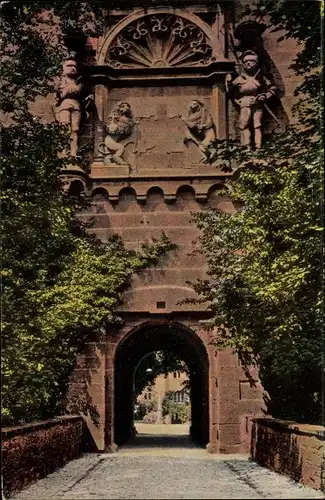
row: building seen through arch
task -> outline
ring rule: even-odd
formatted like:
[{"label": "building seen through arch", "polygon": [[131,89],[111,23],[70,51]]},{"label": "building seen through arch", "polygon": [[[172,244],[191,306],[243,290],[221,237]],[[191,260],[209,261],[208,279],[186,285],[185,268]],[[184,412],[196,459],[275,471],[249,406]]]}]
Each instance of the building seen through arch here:
[{"label": "building seen through arch", "polygon": [[[178,365],[171,366],[168,362],[168,351],[155,351],[141,360],[136,369],[134,375],[134,422],[137,431],[138,429],[136,425],[139,422],[153,424],[186,424],[190,422],[191,418],[191,406],[190,402],[191,398],[189,373],[185,362],[176,358],[174,353],[172,353],[173,359],[177,361]],[[163,361],[165,367],[160,367]],[[157,372],[157,363],[160,368]],[[167,430],[162,426],[163,431]],[[147,432],[151,429],[147,427]]]}]

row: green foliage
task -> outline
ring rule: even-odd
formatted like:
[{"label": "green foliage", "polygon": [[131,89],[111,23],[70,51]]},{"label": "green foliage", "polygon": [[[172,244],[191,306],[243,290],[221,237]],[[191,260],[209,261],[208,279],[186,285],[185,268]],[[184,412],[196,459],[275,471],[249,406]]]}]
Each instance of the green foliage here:
[{"label": "green foliage", "polygon": [[163,412],[163,416],[171,415],[172,420],[176,420],[182,423],[187,423],[190,418],[190,403],[176,403],[173,399],[174,395],[174,391],[168,391],[165,396],[163,400],[162,406]]},{"label": "green foliage", "polygon": [[153,399],[154,400],[142,400],[137,402],[135,406],[136,411],[134,417],[138,420],[142,420],[145,415],[152,412],[156,412],[158,407],[157,400]]},{"label": "green foliage", "polygon": [[[166,237],[145,245],[141,253],[126,251],[122,241],[115,237],[104,244],[89,236],[75,215],[87,205],[82,198],[69,198],[62,189],[58,174],[70,159],[61,154],[68,146],[68,135],[65,127],[56,123],[44,124],[29,112],[29,104],[38,96],[54,91],[53,78],[58,73],[65,52],[60,45],[68,29],[85,27],[85,34],[89,33],[92,16],[90,7],[95,8],[97,2],[2,2],[2,24],[3,46],[1,70],[2,74],[2,119],[1,197],[2,271],[2,390],[3,424],[14,424],[52,416],[63,411],[61,401],[78,352],[86,341],[97,339],[108,325],[119,324],[120,319],[115,312],[133,273],[153,264],[171,247]],[[42,15],[48,7],[53,8],[54,18]],[[89,18],[89,23],[85,22],[85,16]]]},{"label": "green foliage", "polygon": [[145,387],[153,385],[154,382],[158,375],[162,374],[167,375],[168,373],[177,371],[189,374],[188,366],[183,361],[176,357],[172,351],[156,351],[149,354],[142,359],[135,372],[135,397],[141,393]]},{"label": "green foliage", "polygon": [[322,64],[321,55],[322,16],[323,0],[302,0],[298,1],[286,0],[257,0],[256,4],[252,12],[257,18],[267,16],[269,23],[275,32],[284,30],[284,34],[279,37],[278,43],[285,39],[294,39],[300,44],[300,50],[292,66],[296,73],[305,76],[307,72],[312,71]]},{"label": "green foliage", "polygon": [[215,339],[217,348],[231,346],[249,371],[249,364],[255,363],[259,366],[262,383],[271,397],[267,408],[274,416],[309,422],[321,421],[322,371],[324,344],[322,316],[323,292],[322,284],[323,220],[323,156],[321,112],[321,91],[319,9],[319,2],[302,2],[262,0],[258,11],[264,7],[272,23],[278,23],[280,28],[286,30],[285,37],[295,38],[304,45],[292,67],[297,74],[303,75],[303,82],[297,89],[298,102],[295,108],[297,123],[289,127],[285,134],[267,143],[259,151],[249,152],[231,142],[217,141],[210,148],[211,159],[220,161],[224,168],[234,172],[232,180],[227,184],[224,194],[232,200],[237,210],[233,215],[216,210],[195,215],[195,219],[202,232],[201,243],[208,262],[209,278],[196,284],[195,289],[210,305],[212,316],[209,326],[218,328]]}]

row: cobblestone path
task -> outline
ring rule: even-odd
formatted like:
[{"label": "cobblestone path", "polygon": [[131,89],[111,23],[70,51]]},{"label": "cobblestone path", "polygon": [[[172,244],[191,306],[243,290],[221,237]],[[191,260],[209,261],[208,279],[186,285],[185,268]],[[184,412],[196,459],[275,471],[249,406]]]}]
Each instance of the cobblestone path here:
[{"label": "cobblestone path", "polygon": [[[192,443],[187,436],[182,435],[173,425],[175,436],[142,434],[143,428],[138,429],[141,433],[126,446],[122,447],[117,454],[88,454],[69,463],[63,468],[39,481],[12,498],[12,500],[32,500],[63,499],[67,500],[112,499],[252,499],[270,498],[275,499],[325,498],[321,493],[309,488],[298,485],[286,477],[270,471],[251,462],[243,455],[212,455]],[[159,426],[152,426],[151,431],[160,432]]]}]

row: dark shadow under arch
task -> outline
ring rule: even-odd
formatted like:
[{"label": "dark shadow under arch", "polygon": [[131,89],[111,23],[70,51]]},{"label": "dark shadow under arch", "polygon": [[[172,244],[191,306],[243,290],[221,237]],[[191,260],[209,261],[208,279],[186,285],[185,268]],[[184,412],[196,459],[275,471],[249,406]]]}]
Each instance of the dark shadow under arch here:
[{"label": "dark shadow under arch", "polygon": [[73,180],[69,186],[68,195],[71,196],[79,197],[85,191],[85,187],[83,183],[79,180]]},{"label": "dark shadow under arch", "polygon": [[142,325],[128,335],[117,348],[115,359],[115,387],[114,420],[115,442],[118,446],[123,444],[134,434],[133,421],[133,382],[134,372],[138,364],[144,356],[151,352],[161,350],[171,351],[184,360],[190,370],[191,405],[192,409],[190,435],[193,441],[205,447],[209,440],[209,395],[208,391],[209,383],[209,365],[207,351],[201,339],[190,329],[180,324],[167,322],[153,323],[148,322]]},{"label": "dark shadow under arch", "polygon": [[109,194],[107,190],[104,188],[100,187],[95,189],[91,192],[92,200],[96,202],[96,201],[105,202],[109,202]]},{"label": "dark shadow under arch", "polygon": [[195,189],[190,185],[182,185],[177,189],[176,198],[181,199],[185,201],[190,200],[195,200],[196,196]]},{"label": "dark shadow under arch", "polygon": [[131,202],[129,201],[136,202],[137,200],[137,194],[134,188],[130,187],[125,187],[121,189],[119,193],[119,202]]}]

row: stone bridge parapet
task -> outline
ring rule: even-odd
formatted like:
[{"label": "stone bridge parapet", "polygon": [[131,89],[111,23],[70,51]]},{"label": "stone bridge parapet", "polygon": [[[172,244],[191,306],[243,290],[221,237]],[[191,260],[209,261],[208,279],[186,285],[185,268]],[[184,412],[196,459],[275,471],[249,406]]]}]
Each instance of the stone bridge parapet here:
[{"label": "stone bridge parapet", "polygon": [[251,458],[261,465],[277,472],[284,474],[305,485],[324,491],[325,487],[325,426],[302,424],[290,421],[265,418],[257,418],[253,420],[251,447]]},{"label": "stone bridge parapet", "polygon": [[19,426],[2,428],[2,463],[3,489],[6,496],[22,489],[31,483],[53,472],[81,454],[85,427],[83,417],[71,415],[67,415],[40,422],[35,422]]}]

